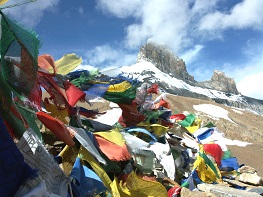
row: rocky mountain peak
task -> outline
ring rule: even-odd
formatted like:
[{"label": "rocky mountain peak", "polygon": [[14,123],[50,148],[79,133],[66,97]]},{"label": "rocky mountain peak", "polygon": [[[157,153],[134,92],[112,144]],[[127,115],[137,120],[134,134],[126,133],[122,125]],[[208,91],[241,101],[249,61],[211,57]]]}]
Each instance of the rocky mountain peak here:
[{"label": "rocky mountain peak", "polygon": [[172,53],[165,45],[155,43],[148,41],[145,45],[141,46],[137,61],[141,59],[143,59],[152,63],[159,69],[163,72],[173,76],[184,81],[189,82],[193,82],[195,81],[193,76],[189,75],[188,71],[187,73],[185,62]]},{"label": "rocky mountain peak", "polygon": [[198,83],[199,86],[211,89],[213,89],[221,91],[235,94],[239,94],[239,93],[236,86],[234,79],[229,77],[225,75],[225,73],[218,70],[215,70],[211,79],[212,80],[201,82]]},{"label": "rocky mountain peak", "polygon": [[165,73],[176,78],[184,81],[190,84],[205,88],[214,89],[220,91],[226,92],[228,93],[239,94],[234,79],[227,76],[222,72],[218,70],[215,70],[211,80],[200,82],[195,81],[193,76],[188,73],[186,67],[185,62],[174,54],[166,45],[162,44],[155,43],[149,40],[145,45],[141,46],[140,51],[138,55],[137,62],[143,59],[152,63],[160,70]]}]

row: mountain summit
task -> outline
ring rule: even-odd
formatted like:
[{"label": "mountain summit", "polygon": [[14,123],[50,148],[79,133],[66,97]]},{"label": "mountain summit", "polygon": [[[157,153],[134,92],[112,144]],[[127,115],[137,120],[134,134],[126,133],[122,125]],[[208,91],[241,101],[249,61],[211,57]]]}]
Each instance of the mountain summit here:
[{"label": "mountain summit", "polygon": [[141,46],[137,62],[143,59],[152,63],[159,69],[163,72],[186,82],[192,85],[216,90],[235,94],[239,94],[234,79],[227,76],[221,71],[215,70],[211,80],[202,82],[198,82],[194,80],[194,76],[191,76],[187,71],[186,66],[184,61],[175,55],[164,45],[159,44],[151,42],[147,42],[145,45]]},{"label": "mountain summit", "polygon": [[234,79],[229,77],[225,75],[226,74],[220,71],[216,70],[215,70],[211,80],[197,83],[200,87],[204,87],[213,89],[225,92],[227,92],[235,94],[239,94],[239,93],[236,86]]},{"label": "mountain summit", "polygon": [[240,94],[237,89],[234,79],[227,76],[221,71],[215,70],[211,80],[201,82],[197,82],[187,71],[185,62],[172,53],[166,46],[150,42],[148,42],[140,48],[140,52],[138,54],[137,63],[133,65],[102,71],[103,74],[110,76],[115,76],[119,74],[139,80],[143,82],[152,83],[157,83],[161,91],[180,96],[200,99],[214,101],[217,103],[240,108],[245,109],[257,114],[263,115],[263,100],[251,98]]},{"label": "mountain summit", "polygon": [[161,71],[165,73],[173,76],[181,80],[192,83],[195,82],[194,77],[189,74],[186,69],[186,66],[184,61],[173,54],[166,46],[151,42],[147,42],[145,45],[141,46],[140,51],[138,55],[138,59],[137,62],[138,62],[142,59],[143,59],[152,63]]}]

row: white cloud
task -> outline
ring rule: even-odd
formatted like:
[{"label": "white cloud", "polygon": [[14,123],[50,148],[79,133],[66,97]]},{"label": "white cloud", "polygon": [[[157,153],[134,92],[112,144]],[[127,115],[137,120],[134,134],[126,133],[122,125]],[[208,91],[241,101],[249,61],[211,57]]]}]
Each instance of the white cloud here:
[{"label": "white cloud", "polygon": [[83,14],[84,13],[84,9],[81,7],[79,7],[78,10],[79,14]]},{"label": "white cloud", "polygon": [[73,71],[80,70],[96,70],[97,68],[91,65],[90,66],[86,59],[83,59],[82,63],[73,70]]},{"label": "white cloud", "polygon": [[225,67],[224,71],[227,75],[232,77],[235,79],[238,91],[242,94],[253,98],[262,99],[263,101],[263,86],[260,84],[263,84],[263,53],[262,48],[260,52],[256,46],[253,51],[251,47],[249,54],[251,55],[249,62],[244,62],[244,64],[242,65],[229,65]]},{"label": "white cloud", "polygon": [[[40,0],[37,1],[22,5],[13,7],[11,8],[3,9],[3,12],[9,15],[14,19],[27,26],[33,27],[37,25],[41,20],[43,16],[43,12],[46,11],[50,11],[55,8],[58,4],[60,0],[49,0],[39,1]],[[22,2],[27,2],[25,1],[13,0],[9,0],[6,4],[2,5],[5,6],[18,4]]]},{"label": "white cloud", "polygon": [[87,60],[89,64],[93,66],[102,68],[109,67],[117,67],[121,66],[134,64],[136,61],[136,54],[131,54],[120,49],[119,50],[111,46],[106,44],[107,45],[98,46],[91,50],[86,53]]},{"label": "white cloud", "polygon": [[258,29],[262,30],[263,28],[263,1],[261,0],[245,0],[235,5],[232,10],[224,12],[221,12],[217,11],[209,13],[203,17],[200,21],[200,23],[199,30],[203,31],[205,30],[214,32],[217,31],[223,30],[228,28],[239,29],[243,29],[247,28]]},{"label": "white cloud", "polygon": [[186,45],[189,41],[187,34],[187,27],[190,21],[188,5],[188,1],[178,0],[161,0],[130,1],[128,2],[129,6],[127,6],[127,1],[124,0],[120,1],[114,1],[100,0],[97,6],[101,9],[106,13],[122,18],[129,17],[133,18],[136,22],[129,25],[125,30],[126,35],[124,40],[127,48],[131,49],[135,49],[139,47],[143,44],[149,39],[159,43],[166,44],[175,52],[179,50],[181,46]]},{"label": "white cloud", "polygon": [[[260,84],[263,84],[263,71],[262,64],[263,66],[263,61],[261,58],[261,63],[249,64],[245,67],[240,67],[240,69],[236,69],[234,77],[236,79],[236,83],[238,91],[242,93],[241,94],[254,98],[262,99],[263,101],[263,86]],[[263,57],[263,56],[261,57],[262,59]]]},{"label": "white cloud", "polygon": [[193,5],[192,10],[193,13],[197,13],[199,16],[203,16],[201,15],[208,13],[206,12],[213,11],[215,9],[217,4],[220,0],[206,1],[208,0],[195,0]]},{"label": "white cloud", "polygon": [[140,8],[142,12],[139,23],[130,25],[126,30],[126,34],[125,43],[128,48],[136,48],[144,44],[146,40],[150,39],[156,42],[168,45],[173,51],[177,52],[181,46],[188,42],[188,38],[186,36],[186,27],[189,22],[188,11],[188,5],[186,1],[163,0],[161,4],[159,0],[151,0],[144,4],[144,7]]},{"label": "white cloud", "polygon": [[240,92],[244,95],[254,98],[262,99],[263,101],[263,85],[262,87],[263,81],[263,71],[256,73],[246,76],[241,80],[237,83],[237,87]]},{"label": "white cloud", "polygon": [[142,4],[145,2],[146,4],[146,1],[136,0],[126,2],[128,1],[126,0],[113,0],[109,1],[105,0],[97,0],[97,8],[101,10],[105,13],[107,14],[111,14],[117,17],[122,18],[127,18],[125,17],[140,15],[141,11]]},{"label": "white cloud", "polygon": [[[132,23],[125,28],[125,37],[124,39],[125,47],[131,49],[136,49],[150,39],[158,43],[165,44],[176,54],[181,53],[192,46],[195,51],[194,46],[199,44],[203,41],[218,38],[223,39],[223,30],[227,28],[235,28],[242,29],[247,28],[258,29],[262,29],[263,19],[263,1],[259,0],[246,0],[236,5],[230,10],[226,10],[223,12],[216,10],[218,7],[218,3],[223,3],[218,0],[214,1],[198,0],[146,0],[142,1],[138,0],[133,1],[121,0],[115,0],[111,1],[105,0],[97,0],[97,8],[109,15],[121,18],[127,18],[134,19]],[[210,36],[206,36],[208,32]]]},{"label": "white cloud", "polygon": [[100,64],[106,61],[113,61],[119,57],[118,51],[114,50],[110,45],[105,45],[101,46],[98,46],[91,50],[86,53],[88,60],[89,61],[91,65]]},{"label": "white cloud", "polygon": [[195,61],[197,58],[200,52],[204,47],[205,46],[199,45],[195,45],[194,48],[191,49],[187,51],[180,55],[180,58],[182,58],[186,64],[186,65],[191,63]]}]

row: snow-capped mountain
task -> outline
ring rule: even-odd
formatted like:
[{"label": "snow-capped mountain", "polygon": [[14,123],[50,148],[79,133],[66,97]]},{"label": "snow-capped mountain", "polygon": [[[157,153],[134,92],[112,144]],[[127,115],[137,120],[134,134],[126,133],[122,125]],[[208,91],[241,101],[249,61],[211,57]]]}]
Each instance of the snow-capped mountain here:
[{"label": "snow-capped mountain", "polygon": [[243,101],[243,96],[239,94],[237,95],[231,93],[227,93],[211,89],[194,86],[189,84],[184,81],[165,73],[161,71],[150,62],[142,60],[134,65],[129,66],[125,66],[118,68],[107,70],[103,70],[102,73],[109,76],[116,76],[119,74],[141,81],[146,81],[152,83],[158,83],[163,90],[167,92],[172,93],[177,89],[182,91],[186,90],[194,93],[206,96],[213,99],[225,99],[233,101]]},{"label": "snow-capped mountain", "polygon": [[[263,113],[263,100],[259,100],[242,95],[237,91],[234,80],[226,76],[221,71],[215,71],[211,80],[203,82],[196,82],[192,76],[187,73],[184,63],[182,60],[171,54],[171,52],[163,48],[165,55],[163,51],[160,51],[160,47],[157,46],[155,53],[162,53],[162,57],[169,55],[169,64],[174,61],[173,65],[169,65],[165,66],[165,60],[156,59],[147,53],[144,47],[139,53],[137,63],[133,65],[116,68],[102,70],[101,73],[112,77],[120,74],[143,82],[156,83],[159,85],[161,91],[176,95],[201,99],[206,100],[212,100],[218,103],[249,110],[255,113],[262,115]],[[160,54],[155,56],[160,57]]]}]

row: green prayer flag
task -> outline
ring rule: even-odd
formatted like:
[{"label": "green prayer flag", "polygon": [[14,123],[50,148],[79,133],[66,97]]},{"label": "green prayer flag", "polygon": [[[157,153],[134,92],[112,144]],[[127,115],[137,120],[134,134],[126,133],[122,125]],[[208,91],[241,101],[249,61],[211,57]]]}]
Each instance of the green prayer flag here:
[{"label": "green prayer flag", "polygon": [[130,103],[134,100],[136,96],[136,92],[137,86],[132,86],[132,87],[128,89],[123,92],[106,92],[103,96],[103,98],[109,101],[119,104],[132,104]]},{"label": "green prayer flag", "polygon": [[35,84],[36,79],[36,75],[38,68],[38,57],[40,42],[37,37],[36,33],[31,30],[27,29],[18,23],[13,21],[7,17],[4,13],[0,11],[1,16],[2,14],[1,25],[1,29],[2,31],[0,45],[1,61],[1,65],[2,73],[3,77],[17,95],[21,97],[22,94],[27,95],[30,93]]},{"label": "green prayer flag", "polygon": [[178,124],[179,124],[184,127],[188,127],[191,126],[194,121],[196,117],[195,114],[188,114],[184,120],[178,122]]},{"label": "green prayer flag", "polygon": [[206,165],[207,165],[213,170],[217,177],[217,178],[221,178],[220,177],[216,168],[213,163],[207,156],[205,153],[200,153],[199,151],[199,155],[204,159]]},{"label": "green prayer flag", "polygon": [[216,126],[211,122],[208,122],[204,127],[211,128]]}]

